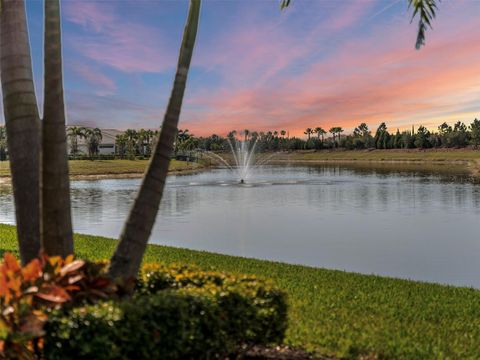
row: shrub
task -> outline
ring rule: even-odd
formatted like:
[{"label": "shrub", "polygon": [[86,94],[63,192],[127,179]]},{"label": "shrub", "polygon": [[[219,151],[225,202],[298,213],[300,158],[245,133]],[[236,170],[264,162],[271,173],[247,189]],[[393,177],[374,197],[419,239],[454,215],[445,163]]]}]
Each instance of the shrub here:
[{"label": "shrub", "polygon": [[68,312],[58,311],[51,316],[46,329],[44,352],[46,358],[54,360],[59,359],[149,359],[212,358],[234,348],[231,343],[227,342],[221,332],[221,318],[214,303],[201,296],[179,294],[171,291],[164,291],[157,294],[147,296],[143,295],[127,300],[114,302],[110,301],[74,309]]},{"label": "shrub", "polygon": [[215,272],[205,272],[190,267],[150,265],[144,267],[139,278],[136,294],[133,298],[114,302],[107,302],[76,308],[70,311],[57,311],[49,318],[45,340],[45,356],[49,359],[157,359],[203,359],[218,358],[233,352],[242,345],[251,343],[264,344],[282,341],[286,327],[286,296],[267,282],[253,277],[237,277]]},{"label": "shrub", "polygon": [[253,276],[236,276],[210,271],[202,271],[194,267],[174,265],[168,267],[156,264],[149,264],[143,267],[139,280],[139,288],[144,291],[155,293],[161,290],[170,288],[177,289],[188,293],[207,294],[213,297],[218,304],[231,320],[229,333],[238,332],[236,336],[241,337],[244,342],[260,344],[274,343],[282,341],[287,325],[287,307],[285,294],[273,286],[269,281],[261,280]]}]

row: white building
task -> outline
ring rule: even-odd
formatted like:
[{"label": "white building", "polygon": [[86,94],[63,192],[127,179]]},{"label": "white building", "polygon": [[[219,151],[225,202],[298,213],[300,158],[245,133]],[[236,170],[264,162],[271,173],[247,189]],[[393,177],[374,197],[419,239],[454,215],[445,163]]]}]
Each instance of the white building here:
[{"label": "white building", "polygon": [[[115,145],[116,136],[124,133],[122,131],[115,129],[100,129],[102,134],[102,139],[99,146],[99,155],[115,155],[116,150]],[[86,139],[82,138],[77,138],[78,150],[78,154],[88,154],[88,147],[86,141]],[[72,139],[68,138],[68,150],[71,154],[71,140]]]}]

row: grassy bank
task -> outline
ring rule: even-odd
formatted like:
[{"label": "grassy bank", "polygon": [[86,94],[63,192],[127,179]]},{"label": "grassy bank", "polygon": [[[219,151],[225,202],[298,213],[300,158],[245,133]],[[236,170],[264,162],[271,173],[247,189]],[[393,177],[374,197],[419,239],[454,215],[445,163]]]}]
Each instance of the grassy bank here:
[{"label": "grassy bank", "polygon": [[[235,257],[168,247],[150,245],[146,255],[146,262],[193,263],[202,267],[237,273],[248,273],[270,278],[288,292],[290,308],[290,325],[287,335],[287,343],[319,353],[354,358],[361,354],[376,354],[382,357],[398,359],[480,358],[480,291],[464,288],[459,288],[364,275]],[[100,237],[76,235],[76,248],[79,256],[91,259],[104,259],[110,257],[116,241]],[[0,252],[16,250],[15,227],[0,225]]]},{"label": "grassy bank", "polygon": [[281,154],[275,158],[280,160],[303,161],[397,161],[430,162],[459,162],[480,161],[480,150],[466,149],[429,149],[425,150],[415,149],[393,149],[391,150],[338,150],[332,151],[328,150],[316,151],[298,151]]},{"label": "grassy bank", "polygon": [[[148,160],[97,160],[93,161],[87,160],[69,160],[70,171],[71,177],[81,177],[105,175],[115,176],[128,175],[142,175],[148,163]],[[198,169],[202,166],[200,164],[174,160],[172,160],[170,164],[170,172],[176,172],[189,171]],[[0,162],[0,176],[10,176],[10,171],[8,162]]]}]

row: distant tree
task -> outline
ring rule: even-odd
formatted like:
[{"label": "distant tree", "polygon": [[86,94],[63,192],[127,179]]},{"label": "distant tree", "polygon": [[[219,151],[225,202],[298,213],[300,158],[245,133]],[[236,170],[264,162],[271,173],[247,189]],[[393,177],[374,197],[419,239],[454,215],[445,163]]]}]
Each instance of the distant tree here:
[{"label": "distant tree", "polygon": [[344,130],[342,127],[336,127],[336,131],[338,136],[338,141],[340,144],[341,137],[341,133],[345,131]]},{"label": "distant tree", "polygon": [[128,158],[132,160],[133,159],[135,159],[135,156],[137,152],[137,148],[138,134],[136,130],[132,129],[127,129],[124,133],[125,138],[126,142],[126,153]]},{"label": "distant tree", "polygon": [[388,147],[389,134],[387,130],[388,130],[386,125],[383,121],[377,129],[374,138],[375,148],[380,149],[387,149]]},{"label": "distant tree", "polygon": [[127,152],[127,145],[128,141],[127,137],[123,134],[119,134],[121,135],[116,135],[115,141],[116,155],[117,155],[122,159],[124,159]]},{"label": "distant tree", "polygon": [[84,127],[72,126],[67,129],[67,136],[70,141],[70,152],[74,157],[78,155],[79,151],[78,146],[78,140],[86,137],[86,128]]},{"label": "distant tree", "polygon": [[355,128],[353,132],[355,136],[361,137],[364,138],[371,134],[368,127],[366,123],[362,123],[357,127]]},{"label": "distant tree", "polygon": [[99,146],[103,138],[101,130],[98,128],[95,128],[91,129],[87,129],[85,132],[86,141],[87,145],[88,152],[91,159],[96,155],[98,155],[99,151]]},{"label": "distant tree", "polygon": [[470,124],[471,137],[473,145],[475,145],[475,147],[479,147],[477,146],[480,145],[480,120],[476,119]]},{"label": "distant tree", "polygon": [[452,132],[449,133],[447,139],[447,146],[452,147],[463,147],[467,145],[468,143],[469,138],[468,129],[466,125],[462,122],[458,121],[454,125]]},{"label": "distant tree", "polygon": [[281,130],[280,133],[282,137],[286,137],[285,136],[287,132],[285,130]]},{"label": "distant tree", "polygon": [[317,137],[319,140],[321,139],[322,144],[324,140],[324,136],[327,132],[324,129],[320,127],[316,127],[314,130],[314,131],[317,135]]},{"label": "distant tree", "polygon": [[310,140],[312,133],[313,135],[313,130],[311,128],[307,128],[304,132],[305,136],[306,134],[309,141]]},{"label": "distant tree", "polygon": [[430,146],[429,140],[430,134],[430,133],[424,126],[420,126],[418,129],[416,134],[414,143],[415,147],[420,148],[429,148]]},{"label": "distant tree", "polygon": [[336,135],[337,131],[335,130],[338,128],[334,127],[332,127],[329,129],[329,133],[331,133],[333,138],[333,145],[336,146]]}]

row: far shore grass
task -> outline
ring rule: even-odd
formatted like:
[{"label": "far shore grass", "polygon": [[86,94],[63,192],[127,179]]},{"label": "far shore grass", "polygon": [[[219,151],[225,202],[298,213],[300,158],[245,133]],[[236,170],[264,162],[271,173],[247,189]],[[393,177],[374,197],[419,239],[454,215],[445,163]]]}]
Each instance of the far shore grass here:
[{"label": "far shore grass", "polygon": [[[287,344],[304,348],[315,353],[343,358],[359,358],[364,355],[363,359],[480,359],[480,290],[447,286],[330,270],[251,259],[156,245],[148,245],[145,262],[193,264],[205,269],[213,269],[235,273],[245,273],[271,279],[289,294],[289,327],[286,339]],[[109,258],[116,244],[114,240],[95,236],[75,235],[77,256],[94,260]],[[17,252],[14,227],[0,224],[0,255],[6,251]]]},{"label": "far shore grass", "polygon": [[[72,178],[86,178],[90,177],[95,178],[96,176],[111,177],[122,177],[120,176],[130,177],[141,176],[144,172],[148,163],[148,160],[119,160],[69,160],[70,174]],[[186,172],[199,170],[203,167],[201,164],[183,161],[171,160],[169,171],[173,173]],[[10,177],[10,172],[9,163],[4,161],[0,163],[0,177]]]},{"label": "far shore grass", "polygon": [[[369,150],[340,150],[334,150],[279,152],[271,158],[270,163],[274,164],[289,163],[356,163],[366,165],[374,163],[392,164],[409,163],[415,163],[429,165],[454,164],[458,167],[463,168],[475,176],[480,176],[480,150],[470,149],[431,149],[423,150],[419,149]],[[85,179],[127,177],[140,177],[148,164],[148,160],[117,160],[69,160],[71,179]],[[170,173],[186,173],[198,171],[205,167],[205,164],[194,163],[172,160],[170,166]],[[10,174],[9,163],[3,160],[0,164],[0,178],[8,178]],[[224,156],[229,157],[228,152]]]},{"label": "far shore grass", "polygon": [[326,150],[314,151],[310,150],[302,151],[297,151],[279,154],[274,160],[307,161],[391,161],[434,162],[459,162],[480,161],[480,150],[470,149],[398,149],[382,150],[378,149],[366,150]]}]

